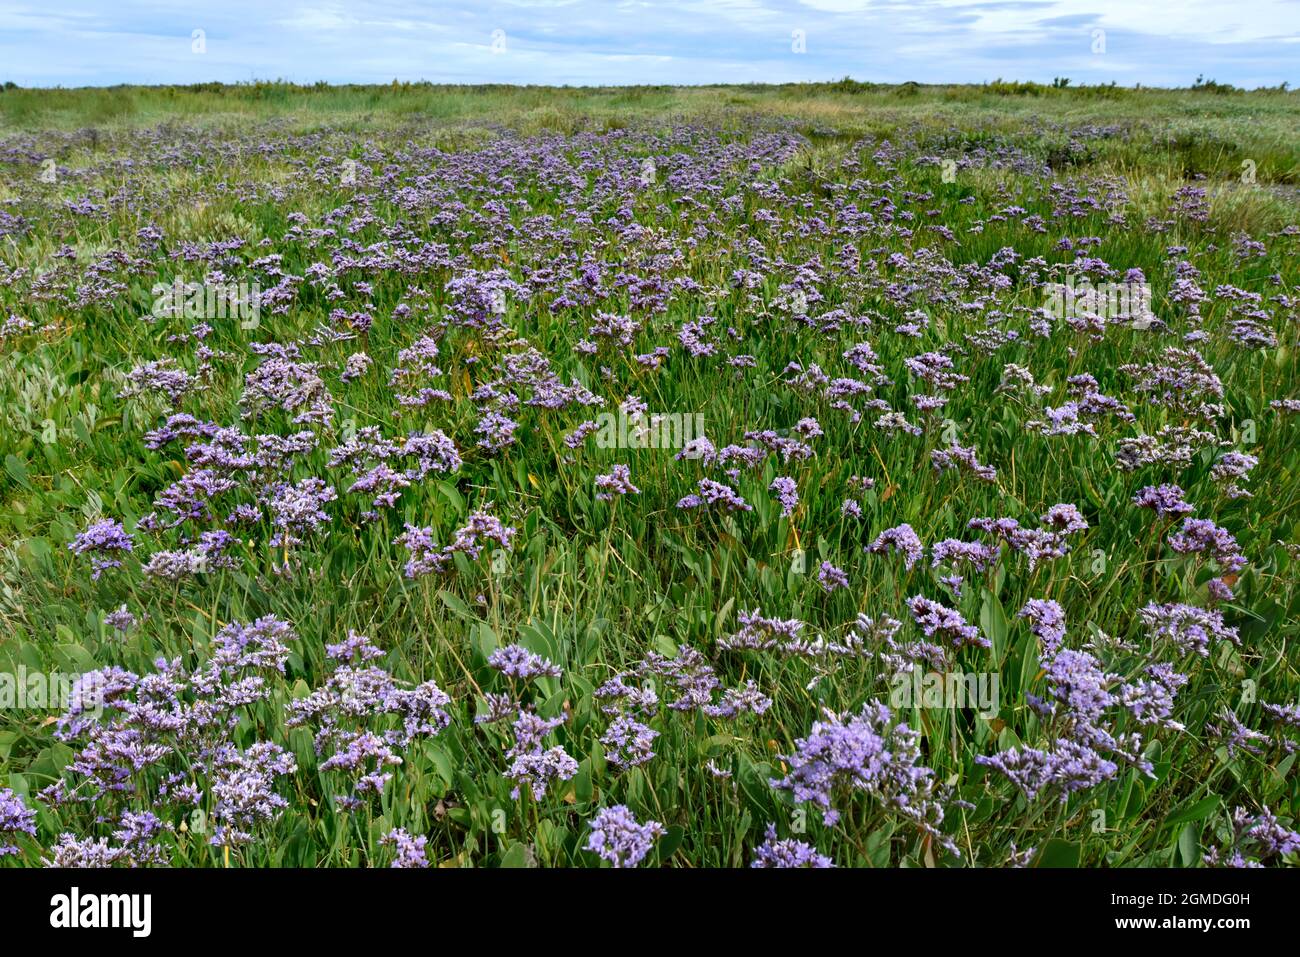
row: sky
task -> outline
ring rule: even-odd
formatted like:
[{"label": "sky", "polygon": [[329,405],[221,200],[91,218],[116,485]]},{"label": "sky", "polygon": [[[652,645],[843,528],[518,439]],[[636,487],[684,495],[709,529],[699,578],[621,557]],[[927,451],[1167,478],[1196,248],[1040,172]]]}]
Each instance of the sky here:
[{"label": "sky", "polygon": [[438,0],[434,2],[371,2],[367,0],[201,0],[184,4],[113,0],[41,3],[0,1],[0,77],[25,87],[271,80],[383,83],[394,81],[594,85],[743,83],[830,80],[848,76],[861,81],[943,83],[1070,78],[1072,82],[1188,86],[1199,76],[1242,87],[1300,85],[1300,0],[663,0]]}]

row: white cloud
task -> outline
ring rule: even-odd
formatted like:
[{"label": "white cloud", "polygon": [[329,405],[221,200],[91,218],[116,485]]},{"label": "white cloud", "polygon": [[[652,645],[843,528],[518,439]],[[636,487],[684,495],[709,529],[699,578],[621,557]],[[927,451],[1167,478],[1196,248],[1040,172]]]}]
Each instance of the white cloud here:
[{"label": "white cloud", "polygon": [[[281,7],[263,0],[198,0],[181,10],[160,0],[121,0],[112,7],[87,0],[65,0],[56,13],[28,4],[0,8],[0,81],[11,78],[20,84],[233,81],[254,78],[372,82],[399,78],[457,82],[595,83],[773,81],[854,77],[882,81],[978,82],[997,77],[1046,80],[1065,73],[1094,82],[1187,83],[1200,71],[1227,83],[1299,81],[1295,44],[1300,36],[1300,5],[1293,0],[892,0],[440,0],[302,0]],[[208,53],[191,55],[189,33],[196,25],[208,30]],[[1107,30],[1106,55],[1089,56],[1094,26]],[[508,51],[489,55],[493,29],[505,30]],[[792,29],[806,31],[806,53],[791,49]]]}]

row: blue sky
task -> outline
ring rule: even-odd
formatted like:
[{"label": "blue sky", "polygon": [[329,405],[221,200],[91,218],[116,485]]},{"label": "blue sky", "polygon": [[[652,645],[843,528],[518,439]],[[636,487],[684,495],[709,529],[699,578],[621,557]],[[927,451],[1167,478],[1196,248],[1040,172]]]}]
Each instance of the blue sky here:
[{"label": "blue sky", "polygon": [[775,0],[440,0],[436,2],[209,0],[184,4],[141,2],[0,2],[0,78],[26,86],[180,83],[282,78],[300,82],[385,82],[399,80],[573,84],[762,82],[836,79],[843,76],[879,82],[978,82],[1000,78],[1045,81],[1064,75],[1076,82],[1188,86],[1198,74],[1244,87],[1300,82],[1300,0]]}]

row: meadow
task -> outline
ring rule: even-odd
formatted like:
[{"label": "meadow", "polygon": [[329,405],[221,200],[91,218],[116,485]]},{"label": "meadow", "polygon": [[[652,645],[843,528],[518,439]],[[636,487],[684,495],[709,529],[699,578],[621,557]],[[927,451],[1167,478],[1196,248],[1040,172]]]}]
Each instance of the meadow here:
[{"label": "meadow", "polygon": [[694,88],[298,87],[283,83],[0,92],[0,866],[432,867],[1244,867],[1300,863],[1300,678],[1296,648],[1300,546],[1300,388],[1294,354],[1300,306],[1300,96],[1284,89],[1244,92],[1207,81],[1180,91],[993,82],[976,88],[841,84]]}]

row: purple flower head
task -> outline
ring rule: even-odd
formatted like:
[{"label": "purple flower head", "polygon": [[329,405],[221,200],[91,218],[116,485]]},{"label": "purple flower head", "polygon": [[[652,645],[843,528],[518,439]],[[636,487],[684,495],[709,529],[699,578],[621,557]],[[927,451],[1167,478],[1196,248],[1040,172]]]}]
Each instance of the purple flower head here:
[{"label": "purple flower head", "polygon": [[1044,658],[1055,655],[1066,635],[1066,624],[1063,610],[1057,601],[1047,599],[1029,599],[1016,616],[1029,619],[1032,633],[1039,638],[1042,643]]},{"label": "purple flower head", "polygon": [[214,800],[213,819],[217,823],[209,842],[216,846],[237,846],[253,841],[252,827],[273,820],[288,806],[288,801],[274,791],[275,778],[294,773],[297,762],[292,754],[274,743],[262,742],[251,746],[245,752],[231,751],[222,758],[213,778],[212,795]]},{"label": "purple flower head", "polygon": [[36,837],[35,821],[36,811],[27,807],[21,796],[9,788],[2,788],[0,792],[0,857],[19,854],[19,848],[15,845],[7,843],[15,835],[23,833]]},{"label": "purple flower head", "polygon": [[1275,815],[1265,807],[1257,816],[1244,807],[1236,807],[1231,814],[1231,834],[1228,840],[1220,846],[1212,849],[1204,855],[1204,862],[1211,867],[1255,868],[1264,867],[1263,862],[1300,851],[1300,834],[1282,826]]},{"label": "purple flower head", "polygon": [[968,645],[986,648],[991,647],[991,642],[983,636],[977,627],[968,623],[958,611],[918,595],[908,599],[908,608],[914,620],[928,639],[946,640],[959,648]]},{"label": "purple flower head", "polygon": [[635,867],[651,852],[655,840],[666,833],[666,829],[659,822],[651,820],[643,824],[638,823],[630,810],[625,805],[617,805],[601,809],[589,823],[591,830],[586,847],[617,868]]},{"label": "purple flower head", "polygon": [[743,686],[725,690],[719,703],[715,705],[705,705],[702,710],[709,717],[724,719],[733,719],[743,714],[762,715],[772,706],[772,699],[761,692],[755,682],[751,678]]},{"label": "purple flower head", "polygon": [[107,519],[94,521],[67,546],[76,555],[91,553],[93,570],[92,579],[97,580],[106,569],[120,567],[123,562],[116,556],[123,552],[132,552],[133,542],[130,536],[119,522]]},{"label": "purple flower head", "polygon": [[799,504],[799,499],[796,482],[789,477],[779,476],[769,485],[769,490],[776,493],[777,498],[782,507],[782,517],[790,517]]},{"label": "purple flower head", "polygon": [[549,749],[532,751],[516,755],[506,776],[517,783],[511,793],[512,798],[518,799],[522,785],[528,785],[534,798],[539,801],[545,797],[548,787],[552,782],[571,779],[578,772],[578,764],[562,747],[556,746]]},{"label": "purple flower head", "polygon": [[697,494],[688,495],[677,502],[677,507],[684,510],[705,506],[716,507],[729,511],[751,511],[752,507],[729,485],[705,478],[698,481]]},{"label": "purple flower head", "polygon": [[484,511],[480,510],[470,514],[465,526],[457,531],[453,541],[448,547],[448,551],[464,551],[471,560],[477,560],[481,550],[481,540],[495,541],[502,549],[509,550],[513,539],[517,532],[515,528],[506,526],[498,519]]},{"label": "purple flower head", "polygon": [[295,544],[302,540],[298,536],[308,534],[331,520],[329,515],[323,510],[323,506],[337,498],[337,493],[322,480],[317,478],[307,478],[293,485],[284,485],[274,494],[269,503],[272,516],[272,523],[276,530],[268,543],[274,548]]},{"label": "purple flower head", "polygon": [[902,552],[905,568],[909,571],[924,555],[924,546],[911,526],[905,523],[881,533],[865,550],[872,553],[881,553],[887,551]]},{"label": "purple flower head", "polygon": [[793,839],[779,839],[774,825],[769,824],[766,830],[764,843],[755,848],[751,868],[798,868],[821,869],[834,867],[830,858],[819,853],[815,847],[804,842]]},{"label": "purple flower head", "polygon": [[1054,531],[1063,534],[1085,531],[1090,527],[1075,504],[1063,503],[1054,505],[1040,517],[1041,523]]},{"label": "purple flower head", "polygon": [[1154,725],[1176,731],[1184,731],[1184,725],[1172,719],[1175,696],[1178,690],[1188,682],[1188,676],[1178,673],[1168,663],[1158,663],[1146,666],[1145,677],[1123,686],[1120,690],[1120,701],[1138,723],[1145,726]]},{"label": "purple flower head", "polygon": [[1180,530],[1168,537],[1168,545],[1176,552],[1182,554],[1196,554],[1207,553],[1220,566],[1228,572],[1238,572],[1248,563],[1234,536],[1208,519],[1186,517]]},{"label": "purple flower head", "polygon": [[983,481],[995,482],[997,476],[995,468],[979,463],[975,447],[966,448],[953,444],[945,449],[935,449],[931,451],[931,459],[934,470],[941,473],[951,469],[964,469]]},{"label": "purple flower head", "polygon": [[1179,603],[1160,604],[1149,603],[1139,612],[1148,637],[1153,642],[1164,640],[1172,641],[1183,654],[1194,653],[1207,658],[1211,641],[1241,644],[1237,629],[1226,625],[1220,612]]},{"label": "purple flower head", "polygon": [[778,647],[786,643],[797,641],[804,624],[797,619],[789,619],[763,618],[756,609],[750,612],[742,611],[738,613],[738,621],[741,627],[736,633],[719,640],[718,647],[724,650],[736,650],[751,649],[766,650]]},{"label": "purple flower head", "polygon": [[561,677],[562,669],[538,655],[517,644],[496,648],[488,658],[488,665],[510,677],[527,681],[537,677]]},{"label": "purple flower head", "polygon": [[1133,502],[1140,507],[1153,509],[1157,515],[1181,516],[1192,513],[1196,508],[1184,500],[1185,492],[1176,484],[1163,484],[1158,486],[1146,486],[1134,496]]},{"label": "purple flower head", "polygon": [[886,706],[876,701],[865,704],[860,713],[845,719],[832,715],[825,721],[815,722],[807,738],[797,739],[795,754],[783,756],[790,768],[785,777],[769,781],[773,788],[790,791],[795,801],[808,801],[822,808],[826,826],[834,826],[840,818],[839,803],[844,796],[863,791],[884,807],[908,819],[955,852],[955,846],[938,831],[943,819],[943,807],[932,795],[933,771],[921,764],[920,735],[903,724],[892,724],[892,714]]},{"label": "purple flower head", "polygon": [[413,837],[403,828],[395,828],[381,838],[380,845],[395,848],[396,852],[391,868],[428,868],[430,864],[426,856],[427,837],[422,835]]},{"label": "purple flower head", "polygon": [[822,561],[818,576],[818,580],[823,590],[829,594],[840,588],[846,588],[850,585],[848,577],[843,569],[839,568],[828,561]]},{"label": "purple flower head", "polygon": [[401,545],[411,554],[404,567],[405,578],[415,579],[431,573],[444,573],[449,569],[451,562],[450,555],[434,540],[432,527],[418,527],[407,523],[405,527],[405,531],[394,540],[394,544]]},{"label": "purple flower head", "polygon": [[384,657],[385,652],[373,645],[368,637],[359,635],[354,631],[349,631],[347,639],[339,643],[326,645],[325,649],[327,657],[336,661],[347,663],[369,661]]},{"label": "purple flower head", "polygon": [[630,468],[625,464],[615,464],[609,474],[598,475],[595,479],[594,485],[599,491],[595,497],[600,501],[610,501],[616,496],[640,493],[640,489],[633,485],[630,478]]},{"label": "purple flower head", "polygon": [[654,757],[653,743],[659,732],[627,715],[618,715],[599,741],[606,747],[606,758],[609,763],[617,768],[627,768],[644,764]]},{"label": "purple flower head", "polygon": [[104,617],[104,624],[123,635],[137,624],[136,616],[128,610],[125,604],[116,610],[106,613]]}]

